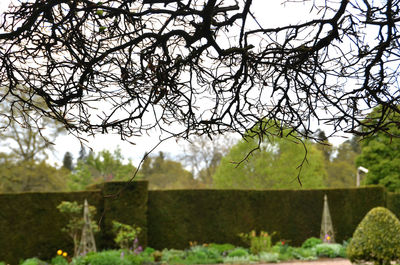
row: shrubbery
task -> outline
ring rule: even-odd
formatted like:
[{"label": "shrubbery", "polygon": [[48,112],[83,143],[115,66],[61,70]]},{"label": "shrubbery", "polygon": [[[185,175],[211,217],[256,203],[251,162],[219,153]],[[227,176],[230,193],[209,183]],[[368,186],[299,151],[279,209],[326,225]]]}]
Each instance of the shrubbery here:
[{"label": "shrubbery", "polygon": [[397,260],[400,258],[400,222],[392,212],[385,208],[381,207],[377,207],[368,212],[367,214],[357,227],[347,249],[347,255],[351,262],[373,261],[377,264],[390,264],[390,261]]},{"label": "shrubbery", "polygon": [[[187,250],[165,249],[160,251],[147,247],[141,252],[136,252],[129,249],[108,250],[95,253],[90,253],[85,256],[75,257],[71,260],[67,255],[63,256],[61,250],[57,251],[58,256],[52,259],[50,264],[35,258],[25,260],[21,265],[96,265],[123,265],[160,264],[176,265],[205,264],[216,264],[220,263],[231,264],[267,263],[285,261],[296,259],[301,260],[315,260],[320,256],[337,257],[344,253],[344,247],[339,244],[314,244],[320,241],[313,239],[305,242],[301,248],[292,247],[283,241],[279,241],[267,251],[262,251],[257,254],[252,254],[250,248],[236,247],[230,244],[218,244],[214,243],[199,245],[193,242]],[[4,265],[0,261],[0,265]]]}]

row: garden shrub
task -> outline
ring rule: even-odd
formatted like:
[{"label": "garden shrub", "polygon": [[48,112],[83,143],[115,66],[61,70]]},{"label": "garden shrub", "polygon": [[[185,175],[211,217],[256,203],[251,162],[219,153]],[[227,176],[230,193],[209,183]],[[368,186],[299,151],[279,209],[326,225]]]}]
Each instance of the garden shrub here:
[{"label": "garden shrub", "polygon": [[61,256],[57,256],[51,259],[51,264],[54,265],[68,265],[68,261],[66,260],[67,259]]},{"label": "garden shrub", "polygon": [[29,258],[31,259],[27,259],[20,264],[22,265],[46,265],[47,263],[37,258]]},{"label": "garden shrub", "polygon": [[323,243],[323,241],[319,238],[313,237],[311,237],[304,241],[304,242],[301,247],[304,248],[312,248],[319,244]]},{"label": "garden shrub", "polygon": [[249,255],[248,250],[247,250],[243,248],[239,247],[240,248],[236,248],[229,253],[228,256],[229,257],[244,257]]},{"label": "garden shrub", "polygon": [[107,250],[109,251],[105,251],[94,253],[90,253],[85,256],[81,256],[74,259],[74,265],[111,265],[109,264],[116,265],[130,265],[132,264],[128,259],[124,257],[123,251],[119,250]]},{"label": "garden shrub", "polygon": [[235,247],[235,246],[231,244],[224,244],[210,243],[208,247],[208,248],[217,250],[220,254],[225,256],[226,254],[227,256],[228,252],[236,248]]},{"label": "garden shrub", "polygon": [[141,228],[134,225],[129,225],[118,222],[114,220],[113,222],[112,220],[113,228],[113,232],[117,235],[115,236],[114,241],[118,244],[121,249],[128,249],[132,248],[134,252],[138,246],[138,237],[141,231]]},{"label": "garden shrub", "polygon": [[317,256],[315,248],[293,248],[291,252],[294,258],[301,260],[316,260],[317,258]]},{"label": "garden shrub", "polygon": [[272,236],[274,233],[273,234],[269,234],[262,230],[258,236],[255,230],[254,230],[249,233],[240,233],[239,236],[250,248],[250,252],[255,255],[261,252],[267,252],[271,249],[272,245]]},{"label": "garden shrub", "polygon": [[271,263],[277,263],[279,260],[279,254],[277,253],[266,252],[263,252],[259,253],[259,260],[260,262]]},{"label": "garden shrub", "polygon": [[248,264],[257,263],[259,260],[258,256],[254,255],[248,255],[246,256],[242,256],[226,257],[223,259],[223,263],[228,264]]},{"label": "garden shrub", "polygon": [[317,256],[324,257],[334,258],[340,256],[340,254],[342,247],[340,244],[327,243],[323,243],[315,246],[315,248]]},{"label": "garden shrub", "polygon": [[392,212],[385,208],[381,207],[377,207],[368,212],[367,214],[357,227],[347,248],[347,256],[351,262],[357,262],[372,261],[378,264],[390,264],[390,261],[400,259],[400,222]]}]

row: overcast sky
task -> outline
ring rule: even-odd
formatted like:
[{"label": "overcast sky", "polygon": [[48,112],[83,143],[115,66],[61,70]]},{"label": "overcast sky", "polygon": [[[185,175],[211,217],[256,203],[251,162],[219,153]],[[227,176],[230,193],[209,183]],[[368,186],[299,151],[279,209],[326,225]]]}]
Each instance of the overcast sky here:
[{"label": "overcast sky", "polygon": [[[295,6],[281,6],[281,1],[275,0],[265,1],[267,0],[254,0],[252,9],[261,24],[270,27],[275,27],[290,23],[296,23],[306,20],[309,8],[303,4],[295,4]],[[160,136],[156,131],[152,135],[139,137],[129,139],[137,145],[132,145],[126,142],[120,140],[119,135],[98,135],[86,138],[90,147],[96,152],[106,149],[111,151],[115,150],[119,145],[125,158],[131,158],[136,166],[145,152],[150,150],[157,143]],[[60,165],[65,152],[70,151],[76,159],[80,148],[80,143],[75,137],[68,135],[62,135],[56,141],[56,152],[49,162],[53,163],[56,162]],[[155,152],[162,151],[167,153],[169,157],[173,158],[179,156],[182,152],[183,141],[177,142],[174,140],[169,140],[161,145]],[[11,0],[0,0],[0,14],[8,7]],[[330,139],[334,144],[338,144],[344,140],[341,138]]]}]

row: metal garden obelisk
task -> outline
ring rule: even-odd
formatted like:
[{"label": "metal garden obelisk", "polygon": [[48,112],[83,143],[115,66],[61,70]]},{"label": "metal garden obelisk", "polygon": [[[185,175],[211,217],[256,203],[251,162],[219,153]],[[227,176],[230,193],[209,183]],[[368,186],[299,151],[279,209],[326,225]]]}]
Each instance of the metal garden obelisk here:
[{"label": "metal garden obelisk", "polygon": [[324,198],[324,202],[322,218],[321,229],[320,235],[321,241],[322,239],[324,243],[333,243],[335,242],[334,235],[334,231],[331,217],[329,209],[327,196],[325,193]]}]

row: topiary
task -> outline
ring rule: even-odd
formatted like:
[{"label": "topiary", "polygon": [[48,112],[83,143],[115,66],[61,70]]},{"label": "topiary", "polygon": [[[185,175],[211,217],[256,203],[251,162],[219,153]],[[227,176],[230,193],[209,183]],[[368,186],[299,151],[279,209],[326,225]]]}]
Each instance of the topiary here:
[{"label": "topiary", "polygon": [[377,207],[368,212],[367,214],[357,227],[347,248],[347,256],[351,262],[357,262],[374,261],[375,264],[390,264],[390,261],[400,259],[400,222],[392,212],[385,208],[381,207]]}]

